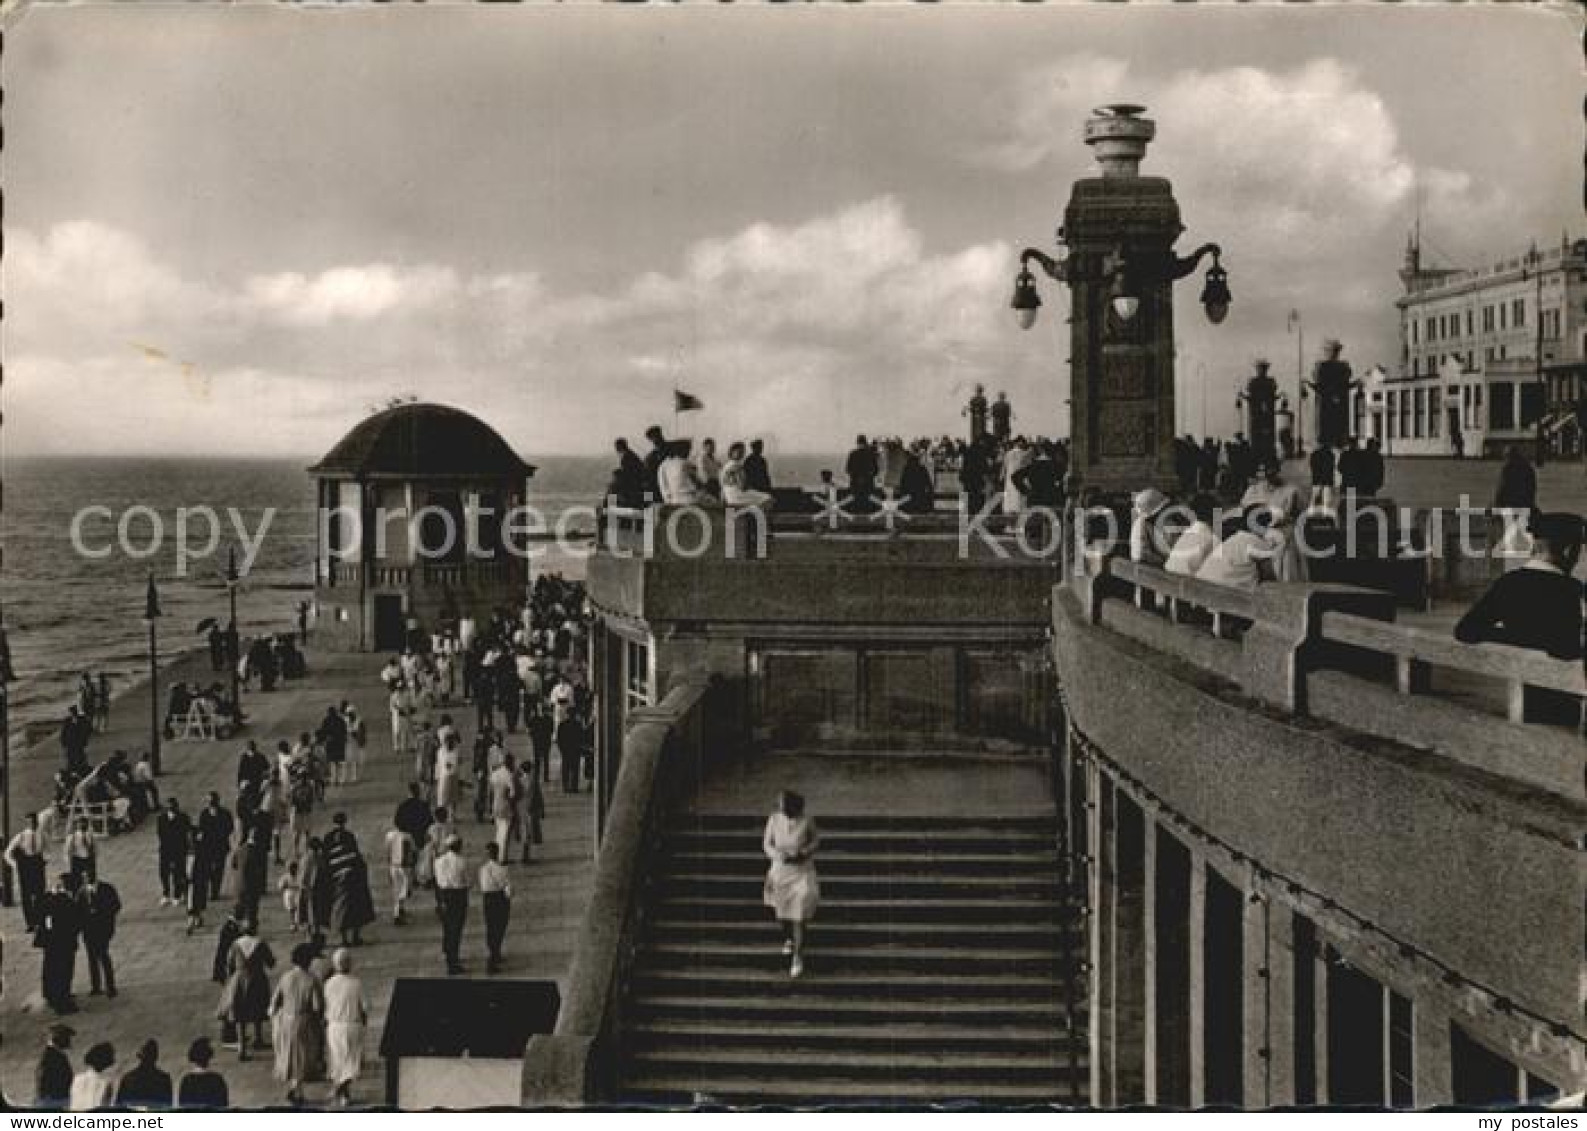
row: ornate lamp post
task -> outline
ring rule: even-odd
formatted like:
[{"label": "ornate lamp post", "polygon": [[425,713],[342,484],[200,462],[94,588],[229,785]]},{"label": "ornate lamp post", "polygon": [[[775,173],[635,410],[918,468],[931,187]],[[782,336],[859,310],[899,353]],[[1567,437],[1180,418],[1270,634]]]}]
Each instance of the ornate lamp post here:
[{"label": "ornate lamp post", "polygon": [[161,773],[161,738],[157,640],[157,623],[162,615],[157,588],[152,572],[147,583],[144,619],[148,627],[150,704],[150,747],[151,765],[155,774]]},{"label": "ornate lamp post", "polygon": [[1085,142],[1094,149],[1102,175],[1075,181],[1058,239],[1069,253],[1062,260],[1032,247],[1024,250],[1011,304],[1022,329],[1033,326],[1041,303],[1031,264],[1071,288],[1071,469],[1085,485],[1109,495],[1125,495],[1146,486],[1173,488],[1174,365],[1172,284],[1195,270],[1206,255],[1213,256],[1200,298],[1210,322],[1222,323],[1232,302],[1219,246],[1208,242],[1184,258],[1175,254],[1172,246],[1183,229],[1168,180],[1139,175],[1138,168],[1156,128],[1139,105],[1118,104],[1099,108],[1085,124]]},{"label": "ornate lamp post", "polygon": [[1274,458],[1278,453],[1277,411],[1281,398],[1278,393],[1277,382],[1269,373],[1270,363],[1265,359],[1259,359],[1254,362],[1256,372],[1246,382],[1245,389],[1236,397],[1236,408],[1245,408],[1245,432],[1254,454],[1259,458]]},{"label": "ornate lamp post", "polygon": [[235,547],[230,547],[225,578],[229,600],[229,623],[227,633],[227,650],[229,659],[231,699],[233,707],[233,725],[240,728],[244,719],[240,697],[240,679],[239,675],[240,655],[240,639],[237,612],[237,591],[240,580],[236,559]]}]

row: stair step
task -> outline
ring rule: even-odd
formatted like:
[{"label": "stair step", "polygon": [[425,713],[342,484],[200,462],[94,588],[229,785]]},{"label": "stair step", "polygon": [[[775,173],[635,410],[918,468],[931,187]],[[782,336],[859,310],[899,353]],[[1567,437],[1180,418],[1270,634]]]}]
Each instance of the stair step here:
[{"label": "stair step", "polygon": [[[991,953],[948,947],[879,945],[865,946],[833,946],[818,944],[812,948],[826,969],[880,972],[896,970],[899,974],[930,972],[959,974],[980,972],[1017,973],[1055,977],[1066,960],[1058,948],[1012,948]],[[776,969],[786,965],[787,960],[775,946],[741,943],[659,943],[646,946],[637,968],[642,972],[701,971],[727,968]]]},{"label": "stair step", "polygon": [[[818,912],[816,930],[838,923],[865,925],[944,922],[963,927],[980,922],[1029,925],[1054,924],[1079,918],[1076,904],[1053,895],[1013,897],[953,898],[899,897],[858,899],[834,897],[835,893],[826,888]],[[728,895],[697,895],[677,894],[663,898],[654,906],[658,918],[667,920],[754,922],[770,922],[770,912],[762,906],[758,891],[741,891]]]},{"label": "stair step", "polygon": [[666,1042],[675,1047],[726,1044],[744,1048],[795,1049],[861,1049],[872,1046],[893,1050],[920,1047],[936,1050],[956,1048],[984,1051],[1043,1049],[1069,1055],[1071,1051],[1084,1050],[1084,1036],[1073,1048],[1066,1029],[1052,1021],[1020,1024],[976,1025],[973,1018],[928,1019],[912,1022],[889,1020],[874,1022],[856,1021],[845,1024],[787,1022],[772,1029],[755,1020],[743,1021],[723,1017],[708,1019],[653,1019],[636,1023],[629,1029],[626,1039],[631,1048],[642,1049]]},{"label": "stair step", "polygon": [[661,1050],[635,1050],[628,1055],[629,1072],[642,1073],[659,1070],[700,1071],[705,1077],[754,1075],[765,1079],[808,1074],[904,1078],[925,1073],[951,1078],[988,1076],[995,1080],[1063,1076],[1071,1070],[1068,1056],[1045,1050],[995,1053],[975,1053],[958,1050],[906,1051],[895,1049],[866,1050],[846,1049],[834,1056],[833,1051],[735,1047],[714,1043],[707,1045],[680,1045]]},{"label": "stair step", "polygon": [[[928,852],[886,855],[874,854],[828,853],[824,846],[816,860],[820,877],[878,875],[894,878],[973,878],[987,875],[1002,878],[1039,876],[1051,880],[1061,864],[1056,853],[1012,855],[971,854],[939,855]],[[667,860],[666,869],[674,874],[749,875],[764,876],[769,860],[757,849],[753,852],[676,853]]]},{"label": "stair step", "polygon": [[[1058,1029],[1065,1028],[1069,1014],[1063,1003],[1015,996],[998,1002],[987,999],[931,1001],[897,997],[878,1006],[876,1001],[822,992],[819,987],[806,987],[795,1005],[783,994],[761,998],[711,992],[702,993],[689,986],[679,990],[635,994],[624,1007],[631,1024],[647,1020],[679,1020],[759,1022],[771,1033],[788,1024],[832,1023],[847,1026],[859,1023],[933,1022],[984,1025],[1049,1024]],[[1076,1025],[1084,1025],[1084,995],[1076,1003]]]},{"label": "stair step", "polygon": [[898,999],[958,1000],[981,999],[1062,1002],[1064,990],[1055,978],[1020,974],[955,974],[950,981],[920,973],[851,972],[827,968],[823,959],[818,956],[807,958],[804,977],[793,980],[782,963],[770,962],[763,968],[639,968],[632,977],[633,988],[640,993],[740,994],[783,1003],[784,1008],[795,1008],[802,997],[811,993],[875,1000],[878,1009],[887,1010]]},{"label": "stair step", "polygon": [[[1001,837],[1009,834],[1047,832],[1056,833],[1059,828],[1058,817],[1049,812],[1012,816],[961,814],[862,814],[818,813],[814,815],[818,830],[868,833],[889,832],[911,832],[944,833],[967,832],[988,834]],[[767,813],[696,812],[680,813],[668,818],[668,829],[677,832],[749,830],[758,841],[767,820]]]},{"label": "stair step", "polygon": [[[820,879],[823,895],[861,900],[894,900],[901,896],[907,899],[958,896],[1004,896],[1012,894],[1057,898],[1063,887],[1054,876],[966,876],[865,874],[861,875],[823,875]],[[754,891],[757,903],[762,880],[760,875],[752,873],[736,874],[717,872],[678,872],[663,874],[658,883],[664,894],[731,895]]]},{"label": "stair step", "polygon": [[[824,948],[831,944],[876,944],[944,946],[965,943],[986,951],[1001,953],[1005,947],[1061,947],[1067,935],[1072,946],[1077,946],[1084,935],[1078,914],[1059,922],[1034,924],[999,922],[900,922],[881,916],[862,922],[833,921],[827,917],[830,905],[821,908],[821,917],[811,928],[812,937]],[[753,941],[775,946],[783,938],[779,926],[768,917],[740,915],[734,918],[663,918],[650,924],[650,938],[659,943]]]},{"label": "stair step", "polygon": [[[975,853],[1005,856],[1033,852],[1056,852],[1056,841],[1044,832],[991,834],[970,830],[883,830],[843,832],[821,827],[821,850],[824,857],[829,853],[868,853],[896,854],[929,851],[945,854]],[[672,851],[744,851],[759,855],[761,851],[760,829],[674,829],[664,833],[663,844]]]},{"label": "stair step", "polygon": [[624,1097],[630,1102],[693,1103],[697,1101],[744,1107],[772,1104],[804,1107],[843,1104],[938,1104],[958,1101],[1002,1106],[1068,1104],[1083,1102],[1083,1082],[1059,1080],[1035,1082],[954,1081],[934,1074],[930,1079],[858,1080],[839,1075],[795,1077],[731,1082],[724,1087],[699,1076],[666,1072],[648,1072],[631,1074],[624,1082]]}]

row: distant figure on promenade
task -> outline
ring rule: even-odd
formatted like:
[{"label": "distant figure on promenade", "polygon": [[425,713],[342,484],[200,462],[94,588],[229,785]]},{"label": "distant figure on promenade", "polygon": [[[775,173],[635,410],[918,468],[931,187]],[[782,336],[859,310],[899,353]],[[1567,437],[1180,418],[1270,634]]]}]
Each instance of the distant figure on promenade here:
[{"label": "distant figure on promenade", "polygon": [[762,507],[773,501],[770,492],[756,489],[750,486],[746,463],[746,450],[743,442],[735,442],[729,446],[727,462],[721,467],[720,474],[721,497],[724,504],[730,507]]},{"label": "distant figure on promenade", "polygon": [[652,425],[646,429],[645,436],[651,447],[642,461],[645,474],[645,493],[653,500],[660,500],[659,470],[662,463],[670,453],[670,445],[659,425]]},{"label": "distant figure on promenade", "polygon": [[206,804],[197,817],[194,841],[194,876],[202,875],[205,886],[206,902],[219,900],[227,861],[236,824],[231,814],[221,803],[219,794],[212,791],[207,795]]},{"label": "distant figure on promenade", "polygon": [[325,1006],[322,985],[308,970],[314,951],[310,945],[301,943],[292,950],[292,966],[278,981],[269,1009],[273,1024],[274,1077],[287,1085],[286,1100],[295,1107],[303,1103],[303,1084],[318,1078],[323,1070],[323,1037],[322,1028]]},{"label": "distant figure on promenade", "polygon": [[1218,544],[1205,559],[1196,574],[1199,579],[1236,588],[1253,589],[1263,581],[1272,580],[1276,577],[1275,561],[1282,547],[1282,536],[1270,529],[1270,513],[1263,504],[1254,504],[1244,509],[1241,527]]},{"label": "distant figure on promenade", "polygon": [[748,453],[744,460],[745,483],[748,489],[770,495],[774,489],[768,463],[764,454],[764,441],[758,438],[750,441]]},{"label": "distant figure on promenade", "polygon": [[708,437],[702,440],[700,449],[695,455],[693,461],[695,475],[703,493],[712,497],[721,498],[721,477],[722,463],[716,452],[715,440]]},{"label": "distant figure on promenade", "polygon": [[368,738],[366,725],[356,707],[347,700],[343,700],[340,707],[347,733],[345,780],[353,784],[359,781],[367,747]]},{"label": "distant figure on promenade", "polygon": [[92,996],[103,994],[111,999],[117,996],[114,967],[110,951],[122,905],[119,895],[113,885],[98,879],[97,875],[90,872],[77,893],[82,939],[90,975]]},{"label": "distant figure on promenade", "polygon": [[1005,392],[999,391],[995,401],[990,408],[993,438],[1000,444],[1007,444],[1012,435],[1013,410]]},{"label": "distant figure on promenade", "polygon": [[987,435],[987,423],[988,405],[983,384],[975,384],[972,396],[964,410],[969,419],[969,441],[972,446],[976,445]]},{"label": "distant figure on promenade", "polygon": [[316,740],[320,743],[328,766],[331,784],[343,784],[348,738],[346,720],[338,706],[328,706],[316,732]]},{"label": "distant figure on promenade", "polygon": [[961,490],[970,516],[978,515],[986,508],[987,486],[991,471],[991,460],[988,440],[983,432],[981,437],[972,441],[965,449],[958,473]]},{"label": "distant figure on promenade", "polygon": [[1319,508],[1331,511],[1335,505],[1335,485],[1336,457],[1333,449],[1326,445],[1320,443],[1309,456],[1309,467],[1311,486],[1308,508]]},{"label": "distant figure on promenade", "polygon": [[1003,453],[1003,512],[1008,515],[1018,515],[1025,507],[1025,494],[1019,485],[1020,475],[1033,460],[1034,454],[1025,438],[1021,436],[1015,438],[1012,445]]},{"label": "distant figure on promenade", "polygon": [[122,1075],[117,1085],[115,1102],[117,1106],[143,1110],[164,1110],[172,1107],[174,1096],[173,1084],[170,1075],[159,1067],[159,1043],[152,1038],[144,1041],[137,1053],[135,1066]]},{"label": "distant figure on promenade", "polygon": [[645,507],[648,476],[645,465],[631,449],[626,439],[620,437],[613,443],[618,459],[618,465],[613,471],[607,490],[607,498],[617,506],[630,509],[639,509]]},{"label": "distant figure on promenade", "polygon": [[[239,1060],[247,1060],[250,1048],[265,1048],[263,1025],[270,1015],[271,990],[268,972],[275,967],[276,960],[271,948],[258,937],[255,922],[246,919],[240,925],[240,934],[231,944],[226,957],[227,980],[223,989],[219,1014],[235,1027]],[[249,1026],[254,1030],[250,1044]]]},{"label": "distant figure on promenade", "polygon": [[322,844],[330,886],[331,901],[329,927],[338,933],[343,946],[363,946],[361,934],[363,928],[374,921],[375,912],[368,880],[367,867],[354,835],[347,827],[347,815],[338,811],[333,818],[333,828],[326,835]]},{"label": "distant figure on promenade", "polygon": [[1537,483],[1535,470],[1519,446],[1512,446],[1507,449],[1505,459],[1501,469],[1493,504],[1496,509],[1531,511],[1537,507]]},{"label": "distant figure on promenade", "polygon": [[101,732],[108,730],[110,722],[110,715],[112,695],[109,676],[105,672],[100,672],[97,678],[95,701],[93,716],[94,728]]},{"label": "distant figure on promenade", "polygon": [[79,818],[65,840],[63,848],[63,861],[71,876],[74,888],[94,872],[97,864],[97,843],[86,819]]},{"label": "distant figure on promenade", "polygon": [[1339,495],[1347,497],[1362,493],[1361,485],[1363,468],[1362,463],[1363,449],[1359,447],[1357,438],[1352,436],[1346,438],[1342,449],[1336,458],[1336,479]]},{"label": "distant figure on promenade", "polygon": [[868,509],[874,496],[879,467],[877,455],[864,434],[856,436],[854,449],[848,455],[845,467],[851,501],[851,509],[862,511]]},{"label": "distant figure on promenade", "polygon": [[187,1110],[221,1110],[229,1107],[229,1091],[223,1076],[210,1068],[214,1053],[213,1046],[208,1038],[200,1037],[192,1042],[188,1051],[189,1068],[177,1082],[177,1108]]},{"label": "distant figure on promenade", "polygon": [[1163,566],[1166,572],[1186,576],[1195,576],[1219,543],[1219,539],[1211,524],[1215,516],[1216,502],[1211,495],[1203,492],[1194,496],[1189,505],[1195,520],[1174,541]]},{"label": "distant figure on promenade", "polygon": [[806,815],[804,797],[786,789],[780,796],[778,807],[768,818],[763,835],[763,850],[770,863],[763,890],[763,901],[772,909],[785,937],[782,953],[790,958],[790,977],[799,978],[803,972],[803,946],[808,923],[813,919],[819,903],[819,885],[815,865],[815,854],[819,846],[819,838],[813,820]]},{"label": "distant figure on promenade", "polygon": [[703,489],[690,460],[691,441],[687,439],[671,441],[667,454],[656,470],[659,496],[662,503],[677,506],[694,505],[700,501]]},{"label": "distant figure on promenade", "polygon": [[1040,507],[1055,510],[1063,505],[1063,475],[1051,446],[1045,442],[1039,442],[1031,448],[1031,457],[1024,467],[1013,473],[1014,484],[1023,497],[1026,507]]},{"label": "distant figure on promenade", "polygon": [[61,1023],[54,1023],[46,1029],[46,1040],[35,1068],[35,1107],[58,1110],[66,1107],[69,1101],[74,1074],[67,1052],[70,1048],[75,1032],[71,1027]]},{"label": "distant figure on promenade", "polygon": [[310,604],[307,600],[299,602],[297,609],[297,621],[299,633],[299,643],[301,647],[306,647],[308,641],[311,610]]},{"label": "distant figure on promenade", "polygon": [[[414,835],[400,826],[400,814],[397,821],[385,834],[384,848],[392,901],[392,923],[399,926],[406,921],[406,904],[412,893],[418,854],[418,844]],[[424,828],[428,827],[428,811]]]},{"label": "distant figure on promenade", "polygon": [[508,870],[503,862],[504,852],[495,841],[486,845],[487,859],[480,869],[478,879],[485,926],[487,953],[487,973],[494,974],[500,971],[503,960],[503,945],[509,922],[512,892]]},{"label": "distant figure on promenade", "polygon": [[45,838],[39,829],[39,820],[36,814],[30,813],[25,816],[24,828],[14,836],[5,849],[4,858],[13,871],[17,886],[26,930],[31,932],[38,926],[41,904],[46,888]]},{"label": "distant figure on promenade", "polygon": [[1161,520],[1170,503],[1166,495],[1154,488],[1145,488],[1132,498],[1132,511],[1128,542],[1128,551],[1131,562],[1161,567],[1166,562],[1169,540]]},{"label": "distant figure on promenade", "polygon": [[466,861],[462,854],[462,839],[454,834],[446,839],[444,852],[434,860],[434,878],[438,907],[442,928],[442,948],[448,975],[457,975],[465,972],[461,959],[461,944],[467,913],[469,880]]},{"label": "distant figure on promenade", "polygon": [[901,509],[908,514],[931,514],[935,509],[935,486],[932,474],[916,452],[910,450],[905,452],[897,492],[902,500]]},{"label": "distant figure on promenade", "polygon": [[1560,659],[1576,659],[1582,655],[1582,585],[1571,576],[1579,558],[1583,541],[1583,523],[1581,517],[1566,513],[1535,513],[1528,526],[1533,542],[1532,556],[1522,567],[1502,574],[1454,627],[1455,638],[1464,643],[1495,642],[1543,652]]},{"label": "distant figure on promenade", "polygon": [[76,1112],[92,1111],[113,1106],[115,1098],[116,1078],[113,1070],[116,1057],[113,1045],[107,1042],[99,1042],[89,1048],[84,1057],[84,1067],[74,1078],[71,1085],[69,1109]]},{"label": "distant figure on promenade", "polygon": [[74,702],[69,708],[60,730],[60,742],[66,768],[73,772],[82,772],[88,769],[87,750],[93,732],[93,723]]},{"label": "distant figure on promenade", "polygon": [[1273,457],[1265,457],[1257,463],[1256,476],[1244,493],[1240,503],[1242,512],[1253,506],[1265,507],[1267,517],[1265,537],[1278,547],[1274,568],[1277,579],[1283,581],[1303,581],[1306,577],[1305,563],[1300,553],[1295,531],[1297,522],[1303,510],[1299,490],[1284,480],[1279,462]]},{"label": "distant figure on promenade", "polygon": [[335,1099],[343,1107],[351,1103],[351,1089],[362,1073],[364,1038],[368,1020],[368,1007],[361,980],[354,974],[352,956],[346,948],[338,948],[332,956],[333,975],[326,981],[324,988],[326,1033],[327,1075],[333,1086]]},{"label": "distant figure on promenade", "polygon": [[1362,477],[1361,488],[1364,495],[1374,498],[1380,494],[1386,481],[1386,465],[1381,450],[1381,443],[1377,437],[1371,437],[1368,442],[1362,461]]}]

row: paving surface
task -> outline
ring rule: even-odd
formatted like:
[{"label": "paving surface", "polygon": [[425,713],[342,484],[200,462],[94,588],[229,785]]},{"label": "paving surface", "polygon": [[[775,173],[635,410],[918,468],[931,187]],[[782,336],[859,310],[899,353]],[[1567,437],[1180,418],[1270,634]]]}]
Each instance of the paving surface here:
[{"label": "paving surface", "polygon": [[[310,676],[269,694],[244,695],[250,735],[270,750],[277,740],[314,727],[328,704],[350,698],[368,721],[369,747],[360,783],[330,788],[315,827],[324,828],[333,812],[344,809],[369,861],[379,921],[365,932],[366,946],[354,951],[355,971],[363,977],[371,1009],[363,1075],[354,1102],[382,1103],[385,1071],[377,1053],[393,978],[444,976],[439,926],[428,891],[417,892],[406,926],[395,926],[379,848],[396,802],[404,795],[412,760],[392,755],[384,694],[375,673],[385,657],[322,653],[310,643]],[[74,1068],[94,1041],[111,1040],[118,1054],[118,1072],[131,1065],[136,1048],[151,1035],[162,1044],[162,1066],[175,1077],[184,1067],[186,1046],[197,1035],[220,1036],[215,1014],[220,988],[209,979],[223,907],[210,906],[207,930],[186,937],[181,908],[160,907],[153,822],[100,844],[101,873],[119,889],[125,908],[112,949],[121,994],[114,1000],[89,996],[86,965],[80,953],[75,984],[81,1011],[68,1020],[77,1033],[72,1054]],[[593,878],[591,794],[564,795],[554,766],[543,843],[531,865],[512,865],[514,900],[503,978],[563,978]],[[11,1104],[33,1099],[33,1071],[44,1028],[55,1016],[38,1001],[40,953],[29,945],[19,908],[0,909],[0,933],[5,939],[3,998],[0,1002],[0,1086]],[[211,788],[230,806],[235,794],[235,763],[240,741],[167,743],[161,796],[176,795],[191,814]],[[220,1050],[215,1065],[227,1078],[234,1105],[259,1106],[280,1103],[285,1088],[272,1079],[269,1056],[239,1063],[236,1051]],[[109,733],[95,737],[91,759],[119,747],[140,750],[147,744],[148,701],[141,692],[117,701]],[[16,771],[17,814],[45,798],[59,755],[48,747],[18,759]],[[272,866],[270,896],[261,908],[261,936],[276,952],[280,972],[295,941],[274,887],[279,871]],[[483,922],[476,894],[463,942],[470,975],[484,972]],[[476,870],[490,826],[473,823],[471,806],[465,805],[464,850]],[[474,711],[464,706],[453,714],[471,742]],[[306,1090],[310,1104],[325,1102],[330,1085],[318,1082]],[[516,758],[527,753],[527,740],[520,731],[507,745]],[[199,668],[195,658],[176,665],[175,679]]]}]

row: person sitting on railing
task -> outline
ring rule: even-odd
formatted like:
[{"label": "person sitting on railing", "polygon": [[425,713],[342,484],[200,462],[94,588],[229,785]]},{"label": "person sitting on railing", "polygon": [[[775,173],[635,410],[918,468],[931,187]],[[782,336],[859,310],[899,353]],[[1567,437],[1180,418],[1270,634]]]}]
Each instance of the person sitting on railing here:
[{"label": "person sitting on railing", "polygon": [[734,442],[729,446],[727,462],[720,467],[720,483],[722,500],[727,507],[762,507],[771,503],[773,497],[767,492],[754,489],[748,485],[745,466],[746,448],[742,442]]},{"label": "person sitting on railing", "polygon": [[1533,540],[1532,556],[1522,567],[1501,575],[1455,626],[1454,637],[1464,643],[1495,642],[1543,652],[1560,659],[1575,659],[1583,656],[1582,584],[1571,576],[1579,558],[1583,541],[1583,520],[1575,514],[1534,512],[1528,526]]},{"label": "person sitting on railing", "polygon": [[642,464],[645,474],[644,492],[652,499],[660,499],[659,472],[662,463],[669,455],[671,447],[659,425],[652,425],[646,429],[645,436],[651,445],[651,449],[644,458]]},{"label": "person sitting on railing", "polygon": [[1170,500],[1161,491],[1149,487],[1137,493],[1132,500],[1132,514],[1128,543],[1129,557],[1132,562],[1161,567],[1166,560],[1169,541],[1161,520]]},{"label": "person sitting on railing", "polygon": [[1198,579],[1236,588],[1253,589],[1261,582],[1276,579],[1275,560],[1282,548],[1284,537],[1270,526],[1271,513],[1264,504],[1255,504],[1244,508],[1241,527],[1221,542],[1206,558],[1195,574]]},{"label": "person sitting on railing", "polygon": [[902,500],[901,509],[908,514],[929,514],[935,510],[935,490],[932,475],[915,451],[909,450],[905,453],[903,467],[899,481],[899,494]]},{"label": "person sitting on railing", "polygon": [[1194,576],[1220,543],[1212,525],[1216,509],[1216,500],[1207,493],[1198,493],[1191,500],[1189,505],[1195,520],[1174,541],[1163,566],[1166,572],[1186,576]]},{"label": "person sitting on railing", "polygon": [[1295,524],[1304,508],[1298,487],[1284,481],[1278,459],[1268,454],[1257,463],[1257,476],[1244,493],[1239,504],[1243,512],[1254,504],[1266,507],[1269,533],[1276,536],[1279,552],[1275,564],[1277,579],[1287,581],[1306,580],[1305,566],[1295,535]]},{"label": "person sitting on railing", "polygon": [[659,466],[657,474],[661,501],[669,505],[693,505],[699,502],[702,494],[702,488],[690,460],[691,442],[686,439],[672,442],[666,457]]},{"label": "person sitting on railing", "polygon": [[879,468],[876,453],[864,434],[857,436],[854,449],[848,454],[845,467],[851,501],[850,510],[857,512],[871,509]]}]

